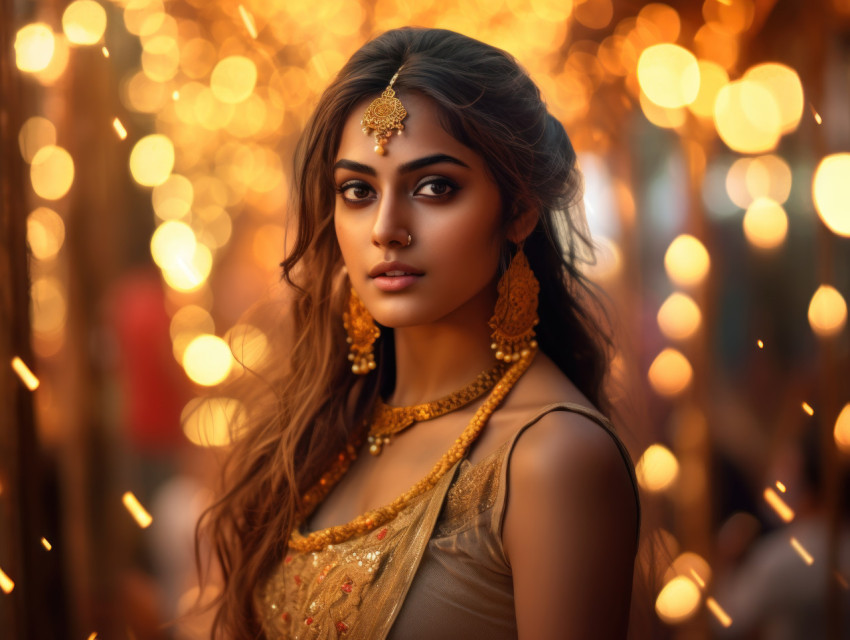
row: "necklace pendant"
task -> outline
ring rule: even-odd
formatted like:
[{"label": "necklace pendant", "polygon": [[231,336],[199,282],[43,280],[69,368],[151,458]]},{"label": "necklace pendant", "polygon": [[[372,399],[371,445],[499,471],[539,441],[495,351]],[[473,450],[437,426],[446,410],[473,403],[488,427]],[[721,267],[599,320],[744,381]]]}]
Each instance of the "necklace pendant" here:
[{"label": "necklace pendant", "polygon": [[390,444],[390,437],[377,435],[379,436],[370,435],[367,439],[369,445],[369,452],[374,456],[378,456],[381,454],[383,446]]}]

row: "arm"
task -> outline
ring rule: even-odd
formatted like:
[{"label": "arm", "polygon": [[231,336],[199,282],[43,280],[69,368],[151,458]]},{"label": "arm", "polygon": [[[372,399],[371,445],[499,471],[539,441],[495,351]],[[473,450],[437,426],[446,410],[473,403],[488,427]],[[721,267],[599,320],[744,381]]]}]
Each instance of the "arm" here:
[{"label": "arm", "polygon": [[574,413],[554,412],[546,415],[518,439],[510,461],[507,506],[503,530],[504,547],[512,568],[518,629],[520,639],[590,638],[603,639],[626,638],[635,550],[636,507],[634,493],[622,456],[610,435],[589,419]]}]

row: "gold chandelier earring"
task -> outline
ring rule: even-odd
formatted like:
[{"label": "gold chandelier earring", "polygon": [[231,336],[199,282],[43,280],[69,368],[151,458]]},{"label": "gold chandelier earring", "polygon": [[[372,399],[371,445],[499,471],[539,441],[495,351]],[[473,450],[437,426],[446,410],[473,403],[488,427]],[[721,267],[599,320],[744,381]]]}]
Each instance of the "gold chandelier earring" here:
[{"label": "gold chandelier earring", "polygon": [[509,266],[500,279],[498,285],[498,296],[494,314],[488,324],[493,330],[491,348],[495,353],[496,359],[508,362],[515,362],[537,348],[534,327],[540,322],[537,314],[539,287],[539,283],[531,268],[520,244]]},{"label": "gold chandelier earring", "polygon": [[343,314],[343,322],[347,336],[346,340],[349,346],[348,360],[352,362],[351,371],[359,375],[365,375],[376,368],[373,351],[375,342],[380,335],[379,329],[375,323],[373,318],[352,286],[346,310]]}]

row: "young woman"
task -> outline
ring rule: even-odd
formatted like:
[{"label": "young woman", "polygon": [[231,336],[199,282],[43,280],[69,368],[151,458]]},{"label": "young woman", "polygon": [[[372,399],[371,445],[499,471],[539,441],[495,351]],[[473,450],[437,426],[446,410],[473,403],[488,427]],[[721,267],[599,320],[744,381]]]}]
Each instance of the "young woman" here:
[{"label": "young woman", "polygon": [[276,355],[270,383],[276,402],[256,407],[229,455],[228,489],[207,515],[205,525],[225,576],[215,631],[225,638],[620,638],[626,635],[639,517],[637,490],[627,453],[597,409],[607,408],[602,383],[607,363],[605,344],[588,307],[591,297],[576,264],[589,243],[580,219],[580,181],[574,152],[561,124],[548,112],[534,83],[507,53],[444,29],[401,29],[385,33],[356,52],[322,96],[300,142],[296,158],[294,244],[281,266],[292,298],[287,319],[289,349]]}]

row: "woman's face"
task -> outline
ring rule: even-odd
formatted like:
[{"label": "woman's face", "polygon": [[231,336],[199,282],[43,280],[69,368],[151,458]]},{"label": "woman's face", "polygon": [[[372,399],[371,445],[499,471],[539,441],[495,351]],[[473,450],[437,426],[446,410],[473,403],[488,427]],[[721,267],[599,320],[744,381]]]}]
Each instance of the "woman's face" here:
[{"label": "woman's face", "polygon": [[376,321],[388,327],[399,328],[482,316],[486,323],[495,302],[495,280],[503,237],[500,192],[487,170],[484,159],[455,139],[441,127],[435,102],[421,94],[405,92],[398,96],[408,112],[403,135],[393,135],[386,144],[383,157],[375,152],[373,137],[363,133],[360,120],[371,99],[358,104],[347,119],[334,167],[334,181],[337,191],[334,220],[337,237],[352,285]]}]

